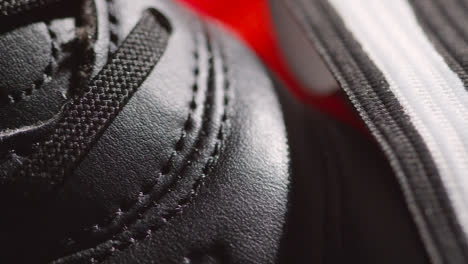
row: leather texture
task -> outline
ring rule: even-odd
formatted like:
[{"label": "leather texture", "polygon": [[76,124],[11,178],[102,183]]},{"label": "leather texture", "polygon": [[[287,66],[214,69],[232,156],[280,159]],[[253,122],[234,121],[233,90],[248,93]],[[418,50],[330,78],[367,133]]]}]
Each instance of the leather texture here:
[{"label": "leather texture", "polygon": [[[204,24],[162,0],[156,7],[171,23],[173,30],[166,52],[154,71],[101,138],[60,192],[60,200],[68,199],[67,206],[67,224],[82,215],[78,230],[91,228],[87,234],[77,233],[78,249],[82,240],[87,245],[80,254],[65,258],[80,261],[93,258],[124,263],[157,261],[163,263],[179,263],[198,254],[212,251],[216,258],[226,258],[235,263],[268,263],[274,260],[282,228],[287,195],[287,150],[284,125],[281,121],[279,109],[269,81],[254,58],[234,40]],[[114,1],[110,7],[126,14],[117,14],[121,37],[128,34],[144,9],[155,4],[151,1],[134,3]],[[135,243],[116,250],[108,250],[108,239],[114,235],[125,242],[133,237]],[[205,172],[207,166],[213,166],[209,174]],[[249,241],[248,236],[257,238]]]},{"label": "leather texture", "polygon": [[[113,1],[95,1],[96,15],[105,17],[108,23],[98,23],[98,32],[109,32],[107,36],[97,34],[96,42],[109,40],[109,53],[113,52],[133,29],[145,10],[154,8],[169,20],[172,30],[166,50],[157,65],[72,174],[68,176],[54,198],[28,209],[26,205],[10,214],[15,218],[2,220],[10,228],[2,230],[3,258],[21,262],[36,260],[63,263],[202,263],[207,260],[216,263],[273,263],[277,258],[286,213],[289,176],[289,163],[286,133],[281,111],[271,82],[254,56],[235,40],[227,35],[215,25],[209,25],[169,1]],[[27,255],[21,254],[25,247],[29,249]]]},{"label": "leather texture", "polygon": [[32,14],[30,21],[16,21],[8,23],[2,23],[2,37],[0,41],[0,80],[0,133],[11,133],[25,126],[36,126],[53,118],[59,111],[62,105],[76,87],[78,71],[78,40],[75,32],[79,18],[71,11],[66,9],[60,16],[52,13],[47,19],[43,19],[40,15]]},{"label": "leather texture", "polygon": [[[26,20],[23,16],[15,16],[7,19],[1,18],[1,33],[0,47],[1,59],[0,68],[1,75],[0,90],[0,160],[27,154],[31,150],[30,145],[42,137],[45,129],[57,118],[64,103],[74,94],[89,71],[80,66],[86,59],[81,43],[83,38],[80,34],[83,18],[76,3],[56,5],[46,10],[39,10],[29,13]],[[93,38],[94,32],[89,31],[89,35],[84,38]]]}]

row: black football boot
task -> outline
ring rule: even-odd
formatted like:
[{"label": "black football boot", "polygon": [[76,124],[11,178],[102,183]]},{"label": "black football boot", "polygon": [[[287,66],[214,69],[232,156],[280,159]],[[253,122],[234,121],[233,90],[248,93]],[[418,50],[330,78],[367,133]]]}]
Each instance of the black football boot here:
[{"label": "black football boot", "polygon": [[273,263],[277,258],[284,229],[290,174],[288,144],[281,109],[271,82],[254,56],[235,40],[211,23],[207,23],[170,1],[122,0],[68,1],[15,0],[0,2],[0,102],[0,192],[2,213],[0,219],[0,263]]}]

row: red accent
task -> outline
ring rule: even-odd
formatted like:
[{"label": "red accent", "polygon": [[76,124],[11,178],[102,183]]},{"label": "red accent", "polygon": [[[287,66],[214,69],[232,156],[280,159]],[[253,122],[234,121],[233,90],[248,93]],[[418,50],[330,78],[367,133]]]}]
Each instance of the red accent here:
[{"label": "red accent", "polygon": [[231,1],[227,0],[179,0],[203,15],[217,19],[234,32],[255,50],[257,54],[283,81],[289,88],[299,99],[316,108],[331,115],[340,120],[359,128],[363,128],[361,123],[344,99],[338,94],[324,97],[314,96],[306,92],[302,85],[295,79],[288,69],[283,58],[274,34],[272,20],[268,9],[267,0],[235,0]]}]

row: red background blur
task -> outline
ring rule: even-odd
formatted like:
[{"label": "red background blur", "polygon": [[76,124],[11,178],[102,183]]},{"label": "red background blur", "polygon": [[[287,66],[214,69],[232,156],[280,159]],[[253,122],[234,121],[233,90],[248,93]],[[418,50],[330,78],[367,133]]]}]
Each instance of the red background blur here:
[{"label": "red background blur", "polygon": [[272,70],[276,73],[296,96],[301,100],[315,108],[327,113],[336,118],[347,123],[360,127],[360,124],[351,110],[350,112],[350,107],[339,94],[325,97],[319,97],[309,94],[293,76],[288,70],[277,43],[272,21],[269,13],[267,0],[235,0],[231,1],[225,0],[178,0],[203,15],[217,19],[234,32],[250,46],[265,63]]}]

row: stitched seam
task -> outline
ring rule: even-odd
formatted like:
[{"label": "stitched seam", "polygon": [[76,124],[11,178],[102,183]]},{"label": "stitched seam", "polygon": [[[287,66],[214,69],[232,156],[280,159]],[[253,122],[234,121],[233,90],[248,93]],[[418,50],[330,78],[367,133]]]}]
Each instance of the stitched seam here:
[{"label": "stitched seam", "polygon": [[[186,137],[188,133],[193,127],[193,116],[198,108],[198,105],[195,101],[199,90],[198,86],[200,67],[201,62],[199,58],[198,47],[199,44],[197,40],[196,45],[197,49],[193,51],[193,56],[196,62],[195,67],[193,70],[194,78],[194,82],[192,86],[192,99],[189,104],[189,112],[182,126],[180,136],[176,142],[174,149],[165,163],[161,168],[159,173],[155,182],[149,186],[143,188],[139,193],[139,198],[150,195],[153,191],[158,182],[157,179],[172,172],[174,160],[178,153],[184,150]],[[140,199],[136,199],[124,209],[122,205],[113,214],[114,216],[106,221],[94,224],[82,229],[85,232],[90,230],[95,231],[105,229],[114,222],[124,217],[136,208]],[[73,236],[66,239],[68,241],[76,241]]]},{"label": "stitched seam", "polygon": [[[166,212],[159,218],[162,221],[163,225],[154,224],[148,228],[146,232],[142,232],[138,235],[129,235],[128,239],[122,240],[122,238],[118,239],[110,239],[101,243],[93,248],[89,248],[57,260],[53,263],[61,263],[66,262],[69,258],[73,259],[74,257],[82,260],[87,255],[89,256],[88,261],[91,263],[99,263],[104,261],[111,256],[117,251],[122,251],[131,246],[131,245],[148,237],[157,229],[168,222],[173,217],[182,213],[198,195],[201,188],[202,187],[207,176],[211,171],[220,154],[223,147],[229,120],[228,111],[228,107],[230,100],[228,93],[230,86],[230,81],[226,78],[228,70],[228,68],[224,61],[225,56],[221,50],[222,71],[224,78],[223,89],[224,95],[222,99],[223,101],[221,105],[222,109],[222,113],[220,116],[220,126],[216,135],[216,142],[210,155],[204,163],[201,175],[196,179],[195,179],[191,189],[186,197],[180,198],[177,205],[173,209]],[[139,219],[143,218],[143,213],[138,216]],[[124,234],[122,233],[114,234],[114,237],[120,234]],[[169,190],[166,194],[171,192],[173,190]],[[152,204],[156,205],[158,204],[153,202]],[[186,162],[191,162],[191,160]]]},{"label": "stitched seam", "polygon": [[[52,68],[54,63],[58,65],[59,57],[59,50],[58,48],[59,44],[57,40],[57,36],[55,32],[51,29],[50,25],[51,21],[45,23],[49,34],[51,39],[51,59],[49,63],[44,70],[42,79],[35,81],[31,86],[31,87],[23,91],[19,92],[20,97],[16,99],[16,97],[8,94],[6,97],[10,100],[5,104],[14,104],[19,102],[34,95],[34,92],[41,89],[44,84],[52,81],[53,77],[53,72]],[[10,154],[14,153],[19,156],[24,158],[24,155],[16,153],[16,147],[12,146],[8,148],[8,152],[10,152]],[[0,166],[4,163],[9,160],[8,154],[1,158],[0,159]],[[64,100],[67,100],[68,98],[67,94],[64,94]],[[2,170],[3,173],[7,175],[6,170]],[[35,141],[30,144],[35,144],[39,142]]]},{"label": "stitched seam", "polygon": [[18,195],[20,199],[38,199],[43,201],[50,198],[63,184],[66,178],[93,146],[139,88],[157,64],[164,53],[171,33],[171,26],[164,16],[151,8],[146,10],[140,20],[117,51],[112,56],[103,68],[88,84],[85,88],[64,106],[60,118],[53,128],[48,138],[34,146],[34,150],[15,173],[15,177],[7,179],[2,179],[3,187],[12,186],[22,186],[24,191],[13,195]]},{"label": "stitched seam", "polygon": [[[224,146],[224,141],[226,137],[226,129],[229,119],[227,111],[230,100],[229,95],[230,82],[228,81],[226,77],[229,70],[225,61],[225,57],[224,52],[221,52],[221,58],[223,63],[222,70],[224,75],[223,94],[223,100],[222,107],[223,111],[220,118],[221,120],[217,135],[216,136],[216,142],[212,152],[204,164],[201,175],[194,182],[188,196],[179,200],[177,206],[162,216],[163,223],[168,223],[168,221],[177,215],[182,214],[184,210],[189,206],[198,195],[202,186],[204,186],[205,180],[211,171],[214,165],[220,156],[221,150]],[[115,245],[110,248],[105,256],[97,260],[93,256],[88,260],[92,263],[101,263],[103,262],[117,252],[123,251],[132,245],[151,237],[152,232],[153,232],[162,226],[155,225],[148,228],[146,232],[142,232],[139,236],[130,236],[127,243],[123,243]],[[112,241],[113,244],[118,241]]]},{"label": "stitched seam", "polygon": [[50,59],[48,64],[45,68],[40,79],[35,80],[30,87],[22,91],[14,91],[10,93],[5,95],[7,101],[0,104],[0,106],[4,105],[15,104],[33,95],[35,91],[36,91],[42,88],[44,84],[49,82],[52,78],[53,70],[53,64],[58,61],[58,57],[57,38],[56,33],[51,29],[50,25],[50,21],[45,23],[47,28],[47,30],[51,40],[51,54]]}]

